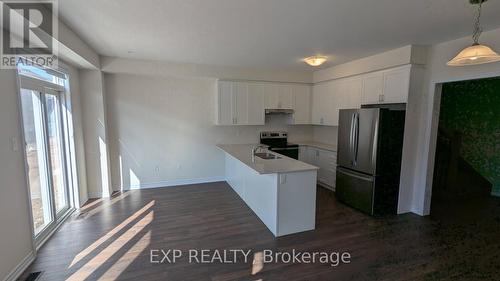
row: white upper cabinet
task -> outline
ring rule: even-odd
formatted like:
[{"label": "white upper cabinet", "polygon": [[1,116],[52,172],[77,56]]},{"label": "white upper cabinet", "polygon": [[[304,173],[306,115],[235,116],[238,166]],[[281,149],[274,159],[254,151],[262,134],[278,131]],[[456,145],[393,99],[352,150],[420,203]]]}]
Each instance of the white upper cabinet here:
[{"label": "white upper cabinet", "polygon": [[259,83],[248,83],[248,125],[265,125],[264,102],[264,85]]},{"label": "white upper cabinet", "polygon": [[279,100],[279,85],[275,84],[272,84],[267,83],[263,84],[264,88],[263,87],[264,95],[264,108],[267,109],[273,109],[278,108]]},{"label": "white upper cabinet", "polygon": [[216,121],[215,119],[217,125],[233,125],[234,120],[233,117],[233,96],[232,91],[233,83],[225,81],[219,81],[217,84],[217,96],[216,109],[217,107],[216,114]]},{"label": "white upper cabinet", "polygon": [[362,87],[362,81],[361,77],[356,77],[352,78],[343,79],[339,80],[337,84],[337,92],[341,95],[340,101],[340,105],[339,103],[338,109],[351,109],[360,108],[361,103]]},{"label": "white upper cabinet", "polygon": [[234,82],[233,85],[233,104],[232,108],[233,112],[232,114],[234,119],[233,124],[237,124],[244,125],[248,124],[248,115],[249,111],[248,104],[249,99],[248,86],[247,84],[240,82]]},{"label": "white upper cabinet", "polygon": [[292,83],[236,81],[218,81],[216,111],[216,125],[265,125],[265,109],[293,109],[294,113],[289,120],[289,124],[308,124],[332,126],[338,126],[339,110],[359,108],[363,105],[374,104],[406,103],[410,89],[411,65],[399,67],[356,76],[317,83],[312,86],[306,84]]},{"label": "white upper cabinet", "polygon": [[409,90],[409,84],[411,72],[411,67],[409,66],[398,67],[398,68],[371,73],[363,76],[362,104],[373,104],[396,103],[406,103],[408,98]]},{"label": "white upper cabinet", "polygon": [[218,84],[216,122],[217,125],[264,125],[264,115],[262,89],[258,84],[250,84],[243,82],[219,81]]},{"label": "white upper cabinet", "polygon": [[334,86],[332,82],[325,82],[313,86],[312,109],[312,124],[317,125],[330,125],[329,122],[332,118],[331,119],[329,115],[332,110],[333,106],[333,86]]},{"label": "white upper cabinet", "polygon": [[361,92],[362,86],[360,78],[348,78],[346,79],[340,79],[321,83],[313,86],[312,117],[312,124],[319,125],[338,126],[339,109],[344,109],[359,108],[361,100]]},{"label": "white upper cabinet", "polygon": [[292,91],[295,86],[295,85],[294,85],[283,84],[279,85],[279,93],[278,108],[289,109],[293,109],[293,95]]},{"label": "white upper cabinet", "polygon": [[294,85],[292,88],[292,93],[294,113],[293,118],[293,124],[311,124],[311,86],[305,85]]},{"label": "white upper cabinet", "polygon": [[383,96],[384,81],[383,72],[377,72],[375,73],[368,74],[363,77],[362,103],[363,104],[376,104],[380,102]]},{"label": "white upper cabinet", "polygon": [[410,78],[411,73],[409,67],[405,67],[403,68],[397,69],[390,71],[385,72],[384,77],[384,96],[382,102],[387,103],[406,103],[408,99]]},{"label": "white upper cabinet", "polygon": [[311,89],[310,85],[262,82],[227,81],[217,81],[216,125],[265,125],[265,109],[295,109],[291,124],[310,124],[310,117]]},{"label": "white upper cabinet", "polygon": [[264,89],[265,105],[265,109],[293,109],[292,89],[292,85],[281,83],[263,83]]}]

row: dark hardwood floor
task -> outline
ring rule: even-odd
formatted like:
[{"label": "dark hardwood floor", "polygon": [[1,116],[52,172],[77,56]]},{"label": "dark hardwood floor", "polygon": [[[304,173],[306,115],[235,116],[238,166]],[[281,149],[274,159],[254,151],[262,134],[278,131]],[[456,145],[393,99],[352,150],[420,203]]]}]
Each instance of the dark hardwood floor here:
[{"label": "dark hardwood floor", "polygon": [[[87,204],[83,210],[65,223],[55,235],[40,249],[36,260],[26,272],[43,271],[41,280],[232,280],[454,280],[500,280],[500,200],[491,198],[487,204],[466,204],[434,212],[431,217],[421,217],[411,214],[378,218],[369,217],[337,202],[333,193],[318,187],[316,230],[283,237],[276,239],[225,182],[127,192],[115,195],[111,200],[98,200]],[[189,263],[185,256],[174,264],[150,264],[150,249],[180,249],[186,251],[190,249],[252,249],[251,259],[245,264],[242,259],[233,264],[203,264]],[[333,267],[328,264],[294,264],[276,263],[253,264],[253,255],[267,249],[278,251],[348,251],[351,255],[351,263]]]}]

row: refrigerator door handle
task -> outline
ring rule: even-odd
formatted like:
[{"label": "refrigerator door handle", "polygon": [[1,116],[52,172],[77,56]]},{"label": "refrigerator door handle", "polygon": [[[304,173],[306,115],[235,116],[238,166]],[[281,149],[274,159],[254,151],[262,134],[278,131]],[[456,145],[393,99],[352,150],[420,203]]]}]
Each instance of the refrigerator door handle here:
[{"label": "refrigerator door handle", "polygon": [[353,153],[354,159],[354,165],[357,165],[358,156],[359,144],[359,113],[356,113],[355,115],[354,124],[355,128],[354,131],[355,135],[354,140],[354,149]]},{"label": "refrigerator door handle", "polygon": [[372,166],[373,172],[373,173],[377,172],[375,171],[377,155],[378,140],[378,136],[379,118],[376,118],[374,123],[373,136],[372,152],[371,159]]},{"label": "refrigerator door handle", "polygon": [[349,142],[349,152],[351,165],[354,165],[354,159],[353,155],[354,151],[354,127],[355,117],[356,113],[353,113],[351,117],[350,127]]}]

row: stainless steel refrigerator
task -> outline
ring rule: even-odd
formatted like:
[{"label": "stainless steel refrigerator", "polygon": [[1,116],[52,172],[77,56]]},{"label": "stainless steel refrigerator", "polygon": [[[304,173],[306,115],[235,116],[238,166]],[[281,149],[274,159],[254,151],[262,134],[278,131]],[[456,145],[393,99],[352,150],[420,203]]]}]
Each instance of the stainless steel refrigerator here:
[{"label": "stainless steel refrigerator", "polygon": [[385,108],[363,108],[361,109],[352,109],[340,110],[339,116],[337,169],[336,184],[336,196],[342,202],[371,215],[395,214],[397,210],[404,129],[405,117],[405,111]]}]

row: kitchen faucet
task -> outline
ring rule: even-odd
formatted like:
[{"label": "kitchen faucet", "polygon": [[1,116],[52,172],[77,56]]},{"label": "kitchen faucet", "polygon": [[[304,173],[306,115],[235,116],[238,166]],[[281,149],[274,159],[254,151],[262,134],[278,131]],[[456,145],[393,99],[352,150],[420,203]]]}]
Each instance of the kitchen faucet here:
[{"label": "kitchen faucet", "polygon": [[252,148],[252,162],[255,162],[255,155],[258,150],[263,148],[267,148],[267,147],[263,145],[259,145],[257,146]]}]

